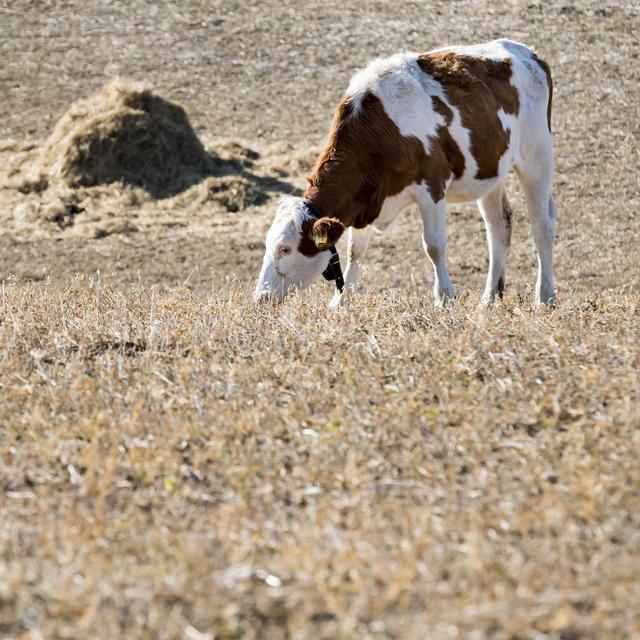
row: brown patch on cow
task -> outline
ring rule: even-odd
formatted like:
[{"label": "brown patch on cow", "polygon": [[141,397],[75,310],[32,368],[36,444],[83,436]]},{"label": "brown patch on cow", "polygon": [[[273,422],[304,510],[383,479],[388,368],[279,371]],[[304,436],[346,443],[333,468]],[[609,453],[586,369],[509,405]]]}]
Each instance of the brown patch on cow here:
[{"label": "brown patch on cow", "polygon": [[553,84],[550,67],[545,61],[541,59],[534,53],[533,58],[546,74],[548,90],[547,117],[548,127],[550,134],[552,130],[551,126],[552,104],[553,88]]},{"label": "brown patch on cow", "polygon": [[309,218],[302,223],[301,236],[298,246],[298,251],[302,254],[308,257],[312,257],[316,255],[321,251],[315,243],[312,237],[312,229],[315,219]]},{"label": "brown patch on cow", "polygon": [[388,117],[380,100],[370,92],[363,99],[357,113],[347,97],[337,107],[327,147],[318,160],[308,180],[309,184],[304,196],[328,215],[335,216],[347,227],[365,228],[377,218],[385,199],[399,193],[409,185],[425,182],[435,202],[443,199],[447,181],[453,171],[462,172],[464,159],[444,126],[440,128],[447,133],[431,140],[431,153],[427,155],[422,141],[412,136],[403,136],[394,122]]},{"label": "brown patch on cow", "polygon": [[502,108],[506,113],[517,115],[519,110],[519,98],[516,88],[510,83],[512,68],[510,59],[497,61],[486,58],[460,55],[450,51],[421,54],[417,60],[422,70],[440,83],[446,91],[448,101],[459,110],[463,126],[470,131],[471,145],[471,152],[477,162],[478,168],[475,178],[481,180],[498,176],[499,161],[509,147],[510,131],[504,131],[497,112]]}]

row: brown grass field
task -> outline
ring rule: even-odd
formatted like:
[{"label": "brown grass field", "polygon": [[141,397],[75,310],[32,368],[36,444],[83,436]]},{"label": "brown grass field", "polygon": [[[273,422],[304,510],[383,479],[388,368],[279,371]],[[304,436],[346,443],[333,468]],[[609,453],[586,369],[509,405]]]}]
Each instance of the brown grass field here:
[{"label": "brown grass field", "polygon": [[[639,256],[640,10],[636,2],[504,1],[415,2],[342,0],[282,2],[35,2],[5,0],[0,12],[0,638],[353,639],[357,638],[556,640],[640,638],[640,260]],[[505,298],[492,309],[477,308],[487,264],[483,225],[473,204],[450,208],[450,272],[461,297],[446,309],[434,309],[415,211],[373,242],[359,300],[335,313],[326,309],[332,290],[325,282],[277,307],[255,307],[249,299],[278,195],[298,192],[327,132],[333,109],[353,70],[377,55],[503,36],[533,44],[553,68],[556,165],[558,303],[555,309],[532,310],[535,256],[517,183],[508,185],[516,222]],[[150,83],[158,94],[182,104],[212,163],[211,175],[162,196],[129,183],[74,187],[52,179],[46,189],[25,186],[47,138],[71,103],[90,96],[115,77]]]}]

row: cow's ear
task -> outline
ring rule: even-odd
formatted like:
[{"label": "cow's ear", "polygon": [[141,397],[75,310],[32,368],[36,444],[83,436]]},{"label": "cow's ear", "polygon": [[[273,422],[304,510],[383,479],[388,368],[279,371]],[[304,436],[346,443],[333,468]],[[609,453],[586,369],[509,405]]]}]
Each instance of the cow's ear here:
[{"label": "cow's ear", "polygon": [[310,234],[313,241],[318,248],[324,250],[335,244],[341,236],[345,229],[345,227],[341,221],[336,218],[322,217],[313,223]]}]

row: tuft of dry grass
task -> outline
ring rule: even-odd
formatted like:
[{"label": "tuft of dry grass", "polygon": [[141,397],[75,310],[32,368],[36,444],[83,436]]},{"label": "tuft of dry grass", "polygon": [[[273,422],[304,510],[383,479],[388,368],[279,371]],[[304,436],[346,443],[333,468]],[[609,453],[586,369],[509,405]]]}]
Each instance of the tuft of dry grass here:
[{"label": "tuft of dry grass", "polygon": [[440,311],[419,295],[366,294],[349,308],[330,314],[316,288],[276,308],[251,306],[246,286],[232,280],[207,290],[118,287],[108,280],[78,277],[65,287],[50,281],[37,284],[4,283],[0,295],[0,627],[3,637],[252,638],[632,638],[640,634],[640,423],[640,296],[636,293],[564,295],[557,309],[534,312],[514,294],[493,309],[479,310],[471,295]]}]

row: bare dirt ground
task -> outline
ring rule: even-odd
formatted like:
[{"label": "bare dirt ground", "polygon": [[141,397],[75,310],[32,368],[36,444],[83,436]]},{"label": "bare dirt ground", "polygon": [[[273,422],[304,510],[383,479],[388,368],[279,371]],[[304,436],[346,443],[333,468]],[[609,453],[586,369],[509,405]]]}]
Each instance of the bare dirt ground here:
[{"label": "bare dirt ground", "polygon": [[[183,103],[203,144],[215,154],[221,145],[239,144],[259,154],[242,188],[251,190],[241,211],[232,211],[204,194],[202,185],[174,200],[155,201],[114,188],[89,195],[82,214],[61,230],[55,221],[55,194],[25,196],[13,189],[0,189],[0,277],[41,278],[43,268],[61,276],[96,270],[119,273],[123,282],[143,278],[147,282],[183,281],[198,266],[190,282],[203,286],[212,282],[210,270],[232,272],[244,280],[254,276],[262,251],[262,242],[273,211],[273,198],[288,190],[303,187],[305,173],[323,142],[335,105],[354,70],[373,57],[405,49],[424,50],[450,42],[475,42],[505,35],[534,45],[552,66],[555,78],[554,123],[557,164],[557,195],[560,211],[557,270],[560,289],[638,286],[638,268],[627,250],[636,230],[639,204],[638,143],[640,126],[638,5],[634,3],[532,2],[476,3],[325,2],[320,9],[316,3],[132,3],[13,2],[2,6],[0,134],[5,140],[0,157],[0,172],[17,160],[15,149],[42,142],[71,103],[92,94],[113,77],[150,82],[162,96]],[[410,272],[423,287],[425,270],[416,217],[410,216],[373,248],[369,281],[397,287]],[[452,274],[460,289],[479,287],[487,259],[482,224],[473,205],[453,208],[450,225]],[[510,280],[530,284],[535,261],[520,198],[512,196],[517,220]],[[254,190],[270,199],[259,207],[251,206]],[[278,180],[256,185],[260,177]]]},{"label": "bare dirt ground", "polygon": [[[640,9],[634,2],[296,2],[5,2],[0,3],[0,425],[0,635],[12,638],[66,637],[257,638],[634,638],[640,636],[639,283],[638,245],[640,108]],[[509,185],[516,220],[505,301],[495,310],[475,310],[487,263],[483,226],[474,205],[456,206],[450,210],[450,271],[462,299],[442,313],[432,308],[417,216],[412,212],[371,246],[361,303],[336,315],[325,311],[331,288],[323,284],[279,309],[255,310],[247,301],[278,196],[300,190],[352,71],[378,55],[503,36],[534,45],[553,68],[556,164],[558,309],[531,311],[535,258],[517,183]],[[42,191],[20,188],[47,137],[72,102],[90,96],[115,77],[151,83],[157,93],[184,106],[217,171],[183,191],[160,198],[125,183],[71,189],[55,183]]]}]

